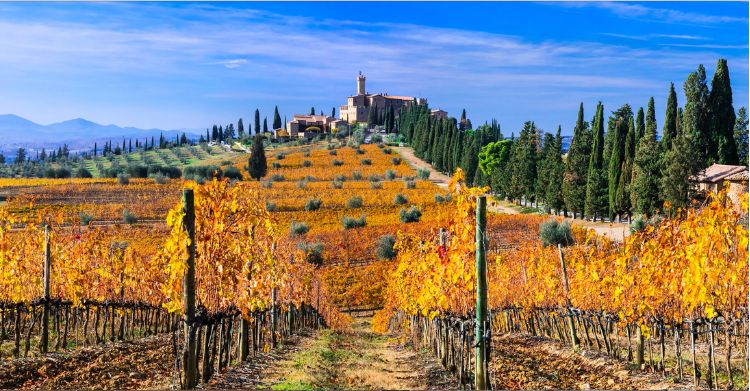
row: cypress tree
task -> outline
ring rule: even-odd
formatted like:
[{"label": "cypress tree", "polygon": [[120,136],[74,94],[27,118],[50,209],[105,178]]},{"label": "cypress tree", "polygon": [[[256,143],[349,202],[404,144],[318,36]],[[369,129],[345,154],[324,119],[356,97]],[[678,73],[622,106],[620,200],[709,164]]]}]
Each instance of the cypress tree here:
[{"label": "cypress tree", "polygon": [[588,167],[586,190],[585,215],[591,217],[594,221],[598,217],[603,218],[606,212],[607,200],[607,179],[604,169],[604,128],[603,105],[599,101],[592,128],[593,133],[592,147]]},{"label": "cypress tree", "polygon": [[461,166],[465,173],[465,178],[467,185],[474,185],[474,177],[476,173],[478,165],[478,156],[480,149],[479,144],[480,142],[478,137],[474,137],[470,135],[466,135],[467,139],[465,141],[468,148],[465,148]]},{"label": "cypress tree", "polygon": [[705,79],[705,69],[701,64],[697,71],[690,74],[684,84],[684,89],[686,97],[686,101],[682,124],[684,133],[689,146],[690,152],[693,157],[693,163],[691,169],[691,174],[694,175],[698,173],[712,162],[715,149],[713,143],[713,139],[706,120],[708,116],[708,89]]},{"label": "cypress tree", "polygon": [[[643,137],[645,133],[644,112],[643,108],[641,106],[638,111],[636,116],[635,129],[635,145],[637,146],[641,137]],[[653,98],[650,99],[653,100]]]},{"label": "cypress tree", "polygon": [[667,151],[671,149],[672,141],[677,134],[677,109],[678,111],[676,92],[675,93],[674,83],[670,83],[670,89],[668,97],[664,125],[662,133],[661,148],[662,150]]},{"label": "cypress tree", "polygon": [[536,147],[535,138],[536,129],[533,122],[527,121],[524,126],[518,139],[515,145],[515,151],[512,162],[511,191],[515,198],[524,197],[525,201],[533,200],[535,196],[535,185],[537,177]]},{"label": "cypress tree", "polygon": [[275,106],[274,113],[273,121],[272,123],[274,131],[276,129],[278,129],[282,127],[282,125],[280,115],[278,110],[278,106]]},{"label": "cypress tree", "polygon": [[251,151],[251,155],[248,162],[248,168],[249,174],[253,179],[260,180],[260,178],[265,177],[267,173],[267,164],[263,144],[263,138],[260,134],[256,134],[253,140],[253,143]]},{"label": "cypress tree", "polygon": [[211,137],[211,140],[216,141],[217,141],[220,139],[218,127],[215,125],[213,125]]},{"label": "cypress tree", "polygon": [[734,109],[732,103],[732,90],[729,76],[729,72],[726,59],[719,59],[717,65],[715,73],[712,80],[711,91],[709,97],[710,124],[713,142],[712,143],[715,147],[714,155],[712,156],[713,160],[721,164],[737,165],[738,161],[737,147],[734,140],[733,133],[736,118]]},{"label": "cypress tree", "polygon": [[335,118],[336,116],[336,109],[337,108],[333,107],[332,106],[331,117]]},{"label": "cypress tree", "polygon": [[545,172],[549,177],[544,199],[548,210],[554,209],[558,214],[564,206],[563,194],[562,189],[562,184],[565,167],[562,160],[562,145],[561,126],[559,126],[554,140],[554,146],[549,150],[549,154],[545,159],[548,166]]},{"label": "cypress tree", "polygon": [[683,208],[688,205],[689,191],[689,177],[694,167],[691,154],[692,149],[687,134],[678,134],[672,142],[672,149],[666,152],[664,161],[665,165],[663,169],[660,184],[660,190],[663,200],[671,205],[672,208]]},{"label": "cypress tree", "polygon": [[237,127],[237,131],[238,137],[240,140],[244,139],[244,125],[242,119],[243,118],[239,118]]},{"label": "cypress tree", "polygon": [[618,198],[618,191],[622,184],[620,180],[626,156],[626,152],[625,148],[629,125],[632,118],[632,111],[629,105],[625,104],[621,108],[614,112],[610,120],[614,125],[614,133],[611,140],[612,140],[608,170],[608,185],[609,213],[610,221],[613,221],[615,215],[620,215],[625,212],[623,204],[617,202],[622,200],[622,198]]},{"label": "cypress tree", "polygon": [[263,133],[264,135],[269,132],[268,131],[267,118],[268,117],[264,117],[263,124]]},{"label": "cypress tree", "polygon": [[555,139],[553,135],[549,133],[544,133],[543,141],[540,156],[537,162],[537,179],[535,185],[535,197],[538,203],[541,199],[545,204],[545,209],[549,214],[550,208],[549,203],[546,199],[547,188],[548,188],[552,173],[550,171],[554,168],[550,161],[554,159],[553,155],[555,148]]},{"label": "cypress tree", "polygon": [[624,160],[622,164],[620,179],[617,191],[617,204],[622,213],[627,213],[629,222],[632,220],[631,195],[630,196],[633,165],[635,155],[636,143],[635,145],[636,133],[633,118],[631,115],[628,124],[628,132],[626,138],[624,152]]},{"label": "cypress tree", "polygon": [[311,107],[310,111],[310,115],[315,115],[315,111],[314,107]]},{"label": "cypress tree", "polygon": [[261,126],[259,109],[256,109],[254,115],[254,130],[256,135],[260,134],[261,132]]},{"label": "cypress tree", "polygon": [[572,211],[575,218],[579,214],[583,214],[585,207],[585,197],[589,156],[591,152],[591,136],[588,125],[584,120],[583,104],[581,103],[579,107],[578,116],[574,130],[572,139],[567,158],[563,187],[563,192],[565,203],[567,210]]},{"label": "cypress tree", "polygon": [[659,179],[661,175],[661,170],[660,163],[661,159],[660,152],[660,145],[656,139],[656,131],[657,127],[655,119],[654,101],[653,97],[649,100],[648,107],[647,118],[644,135],[639,140],[636,150],[633,169],[633,176],[631,190],[631,203],[635,212],[643,215],[650,216],[654,214],[659,205],[660,196],[659,191]]},{"label": "cypress tree", "polygon": [[743,105],[738,111],[734,128],[734,137],[738,152],[738,158],[739,164],[747,166],[748,164],[748,119],[747,110]]}]

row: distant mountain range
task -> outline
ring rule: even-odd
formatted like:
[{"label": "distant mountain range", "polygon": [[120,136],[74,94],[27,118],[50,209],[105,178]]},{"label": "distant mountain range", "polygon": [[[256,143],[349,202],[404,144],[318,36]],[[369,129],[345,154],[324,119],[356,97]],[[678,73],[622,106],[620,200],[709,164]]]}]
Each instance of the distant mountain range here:
[{"label": "distant mountain range", "polygon": [[54,124],[42,125],[13,114],[0,115],[0,152],[13,151],[20,147],[26,148],[30,153],[43,148],[56,148],[66,143],[73,152],[91,150],[95,141],[101,146],[106,141],[112,140],[115,144],[125,139],[138,139],[142,141],[153,136],[157,138],[160,134],[164,134],[165,138],[170,139],[185,132],[190,138],[199,137],[201,133],[195,130],[181,129],[170,130],[154,129],[143,129],[131,127],[122,127],[115,125],[102,125],[82,118],[78,118]]}]

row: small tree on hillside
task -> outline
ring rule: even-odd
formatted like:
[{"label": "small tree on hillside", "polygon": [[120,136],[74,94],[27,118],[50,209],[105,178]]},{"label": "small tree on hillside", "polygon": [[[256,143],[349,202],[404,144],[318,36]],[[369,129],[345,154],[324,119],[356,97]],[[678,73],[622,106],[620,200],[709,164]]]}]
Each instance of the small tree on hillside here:
[{"label": "small tree on hillside", "polygon": [[251,178],[259,180],[267,174],[267,163],[264,151],[263,143],[263,139],[261,135],[256,135],[254,138],[250,157],[248,163],[248,170]]}]

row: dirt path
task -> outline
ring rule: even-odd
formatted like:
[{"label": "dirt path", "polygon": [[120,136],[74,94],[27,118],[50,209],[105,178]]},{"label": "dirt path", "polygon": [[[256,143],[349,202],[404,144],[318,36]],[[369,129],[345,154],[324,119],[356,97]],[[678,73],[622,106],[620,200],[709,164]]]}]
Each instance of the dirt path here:
[{"label": "dirt path", "polygon": [[[430,170],[430,180],[438,186],[446,190],[450,181],[450,177],[436,170],[429,164],[413,154],[413,149],[409,147],[393,147],[410,166],[415,169],[426,169]],[[621,241],[630,234],[628,225],[623,223],[609,223],[593,222],[569,218],[567,219],[570,223],[592,229],[598,234],[616,240]],[[516,214],[521,213],[508,202],[491,200],[488,204],[488,210],[493,213]]]},{"label": "dirt path", "polygon": [[493,348],[491,360],[491,374],[494,389],[639,389],[643,390],[684,389],[694,388],[689,383],[677,384],[670,380],[665,379],[661,375],[628,369],[624,364],[607,358],[596,352],[575,353],[568,347],[558,342],[543,338],[518,335],[501,335],[493,338]]},{"label": "dirt path", "polygon": [[[235,376],[232,370],[223,376],[236,379],[233,383],[217,382],[216,386],[222,388],[257,388],[282,390],[329,389],[421,389],[456,388],[453,380],[427,352],[416,352],[407,348],[401,348],[391,336],[376,334],[370,331],[370,320],[366,318],[359,318],[351,331],[337,332],[322,330],[303,340],[296,346],[285,354],[284,358],[262,368],[258,371],[245,370],[245,375],[252,374],[247,381],[238,381],[244,376]],[[243,365],[237,368],[242,372]]]},{"label": "dirt path", "polygon": [[444,189],[448,189],[448,185],[450,181],[450,177],[434,169],[432,166],[415,155],[412,148],[408,147],[392,147],[407,163],[411,167],[415,169],[426,169],[430,171],[430,180],[439,187]]},{"label": "dirt path", "polygon": [[170,335],[162,335],[126,342],[121,342],[111,345],[88,347],[73,351],[39,357],[6,361],[0,362],[0,389],[18,388],[31,389],[166,389],[171,388],[174,359]]}]

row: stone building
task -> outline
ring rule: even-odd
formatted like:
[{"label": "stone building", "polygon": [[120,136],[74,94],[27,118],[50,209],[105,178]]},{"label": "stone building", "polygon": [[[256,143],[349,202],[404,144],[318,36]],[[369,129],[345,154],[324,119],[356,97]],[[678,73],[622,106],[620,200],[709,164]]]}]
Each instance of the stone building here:
[{"label": "stone building", "polygon": [[691,178],[692,183],[696,190],[699,198],[706,198],[709,193],[717,193],[727,187],[728,189],[728,195],[739,211],[741,197],[748,192],[748,168],[744,166],[714,164],[707,168],[700,174]]},{"label": "stone building", "polygon": [[340,115],[341,119],[346,121],[350,124],[361,122],[367,122],[371,109],[376,109],[381,116],[388,106],[392,108],[397,116],[402,107],[410,105],[426,103],[426,99],[407,96],[393,96],[386,93],[374,94],[367,93],[365,86],[366,77],[360,73],[357,78],[357,94],[353,96],[349,96],[347,100],[347,105],[340,105]]},{"label": "stone building", "polygon": [[322,115],[316,115],[294,114],[292,121],[287,122],[286,130],[290,138],[308,137],[314,137],[316,132],[321,134],[330,132],[341,126],[342,121],[338,120],[334,117]]}]

